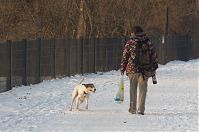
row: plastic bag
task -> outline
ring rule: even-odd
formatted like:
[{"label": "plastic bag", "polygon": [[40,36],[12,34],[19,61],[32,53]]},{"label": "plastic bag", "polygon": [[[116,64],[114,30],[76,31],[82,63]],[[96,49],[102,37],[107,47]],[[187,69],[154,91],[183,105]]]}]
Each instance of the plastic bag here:
[{"label": "plastic bag", "polygon": [[115,97],[114,100],[116,103],[122,103],[124,100],[124,84],[123,75],[121,75],[120,82],[119,83],[119,87]]}]

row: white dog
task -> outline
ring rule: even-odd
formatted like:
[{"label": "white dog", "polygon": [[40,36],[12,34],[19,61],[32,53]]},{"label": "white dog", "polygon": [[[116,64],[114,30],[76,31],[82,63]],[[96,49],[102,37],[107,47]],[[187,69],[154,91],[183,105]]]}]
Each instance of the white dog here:
[{"label": "white dog", "polygon": [[93,84],[92,83],[88,84],[82,84],[82,83],[84,79],[85,78],[82,78],[78,85],[74,88],[74,90],[72,94],[72,101],[70,109],[71,112],[72,110],[73,104],[76,99],[76,109],[79,109],[79,105],[83,102],[85,102],[86,103],[85,108],[86,109],[88,109],[88,102],[89,96],[91,92],[95,92],[96,90]]}]

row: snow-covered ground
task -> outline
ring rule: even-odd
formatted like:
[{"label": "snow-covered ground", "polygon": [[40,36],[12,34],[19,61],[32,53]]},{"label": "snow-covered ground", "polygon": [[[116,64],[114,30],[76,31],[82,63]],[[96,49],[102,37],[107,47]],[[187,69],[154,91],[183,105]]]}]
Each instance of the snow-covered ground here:
[{"label": "snow-covered ground", "polygon": [[97,89],[96,93],[92,94],[89,101],[89,110],[85,110],[82,106],[80,111],[69,111],[69,107],[71,102],[71,94],[74,87],[77,84],[81,77],[80,75],[47,81],[43,81],[42,83],[36,85],[17,87],[5,93],[0,93],[0,131],[33,131],[37,132],[42,131],[62,131],[67,132],[86,131],[97,132],[106,131],[118,132],[120,131],[124,132],[145,131],[158,131],[156,132],[165,131],[198,131],[198,99],[199,77],[199,59],[195,59],[187,62],[175,61],[169,63],[165,65],[161,65],[157,72],[158,85],[153,85],[151,79],[149,80],[145,115],[133,115],[128,112],[129,104],[129,81],[127,77],[125,77],[125,101],[121,104],[114,103],[113,99],[118,88],[118,84],[120,77],[119,71],[112,71],[104,73],[90,74],[85,75],[85,82],[93,82]]}]

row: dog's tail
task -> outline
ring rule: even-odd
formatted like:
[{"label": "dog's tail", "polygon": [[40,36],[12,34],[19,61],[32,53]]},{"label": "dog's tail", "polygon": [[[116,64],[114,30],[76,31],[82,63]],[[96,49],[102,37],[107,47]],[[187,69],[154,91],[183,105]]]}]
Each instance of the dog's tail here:
[{"label": "dog's tail", "polygon": [[84,76],[83,76],[78,84],[81,84],[84,80]]}]

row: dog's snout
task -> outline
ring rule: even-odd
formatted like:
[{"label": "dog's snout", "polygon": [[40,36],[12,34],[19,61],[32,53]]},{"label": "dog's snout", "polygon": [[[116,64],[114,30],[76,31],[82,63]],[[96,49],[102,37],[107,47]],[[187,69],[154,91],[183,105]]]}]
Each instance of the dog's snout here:
[{"label": "dog's snout", "polygon": [[94,93],[96,90],[97,89],[94,89]]}]

